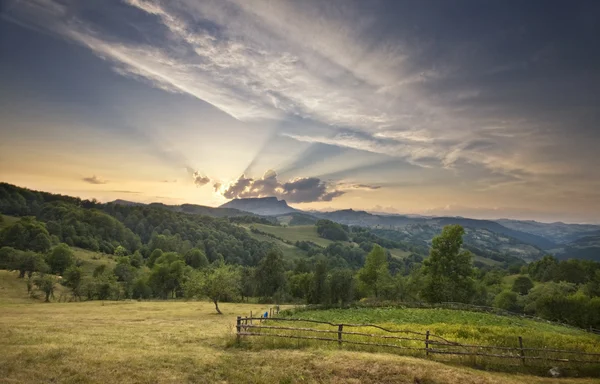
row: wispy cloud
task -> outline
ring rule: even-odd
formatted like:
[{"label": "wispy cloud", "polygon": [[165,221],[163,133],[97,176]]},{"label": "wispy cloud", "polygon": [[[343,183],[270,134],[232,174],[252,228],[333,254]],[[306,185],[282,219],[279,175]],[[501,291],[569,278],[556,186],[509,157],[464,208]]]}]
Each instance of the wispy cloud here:
[{"label": "wispy cloud", "polygon": [[[470,5],[477,21],[466,37],[456,25],[472,21],[453,18],[451,27],[443,16],[450,5],[441,0],[438,7],[427,7],[417,2],[398,10],[393,3],[362,5],[358,2],[264,1],[191,1],[125,0],[117,5],[108,1],[102,9],[104,18],[122,28],[112,28],[89,16],[89,3],[66,0],[34,0],[27,2],[10,1],[8,18],[80,44],[111,64],[115,71],[163,90],[199,98],[239,120],[303,121],[305,129],[294,130],[282,123],[281,135],[295,140],[364,151],[400,159],[425,169],[436,168],[468,178],[467,172],[477,167],[478,191],[517,185],[533,189],[564,182],[574,173],[580,176],[568,182],[593,191],[592,179],[600,177],[597,156],[597,76],[580,75],[594,72],[599,56],[586,46],[594,29],[578,19],[586,6],[572,7],[573,23],[559,27],[539,21],[538,10],[523,10],[527,29],[511,18],[501,4],[495,4],[493,13],[476,4]],[[230,194],[236,196],[258,181],[242,176]],[[216,184],[207,176],[192,169],[191,178],[196,185]],[[558,35],[560,41],[577,41],[571,46],[555,44]],[[121,18],[124,6],[133,20]],[[585,34],[574,33],[579,28],[588,28]],[[576,171],[591,168],[582,176]],[[427,26],[415,31],[413,25]],[[102,181],[93,177],[85,182]]]},{"label": "wispy cloud", "polygon": [[108,182],[108,180],[104,180],[100,178],[95,175],[94,175],[90,177],[86,177],[82,178],[83,181],[92,184],[97,184],[95,185],[103,184],[107,184]]}]

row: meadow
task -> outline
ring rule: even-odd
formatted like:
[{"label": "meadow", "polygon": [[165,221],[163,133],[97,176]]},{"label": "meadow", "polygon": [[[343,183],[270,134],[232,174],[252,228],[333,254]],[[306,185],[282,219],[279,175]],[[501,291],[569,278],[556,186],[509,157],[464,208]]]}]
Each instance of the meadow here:
[{"label": "meadow", "polygon": [[[240,382],[257,383],[474,383],[504,384],[527,382],[531,384],[556,382],[552,379],[527,375],[489,372],[388,353],[374,353],[318,348],[300,349],[271,349],[253,350],[235,344],[234,328],[236,316],[263,312],[269,306],[254,304],[224,303],[220,306],[225,315],[217,316],[211,303],[200,301],[146,301],[46,303],[27,297],[24,281],[17,279],[15,273],[0,270],[0,383],[112,383],[236,383]],[[596,380],[564,378],[561,383],[592,384]],[[342,313],[324,311],[322,316],[344,319]],[[380,315],[383,322],[387,315]]]}]

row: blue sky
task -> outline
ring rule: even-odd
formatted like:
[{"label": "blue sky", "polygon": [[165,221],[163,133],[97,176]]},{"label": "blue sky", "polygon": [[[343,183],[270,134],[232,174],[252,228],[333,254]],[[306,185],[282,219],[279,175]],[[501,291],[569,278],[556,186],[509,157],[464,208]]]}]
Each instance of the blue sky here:
[{"label": "blue sky", "polygon": [[217,205],[237,197],[277,196],[302,209],[330,209],[351,208],[392,212],[595,222],[600,220],[599,132],[600,98],[599,2],[592,1],[312,1],[88,0],[8,0],[0,10],[0,180],[24,186],[87,197]]}]

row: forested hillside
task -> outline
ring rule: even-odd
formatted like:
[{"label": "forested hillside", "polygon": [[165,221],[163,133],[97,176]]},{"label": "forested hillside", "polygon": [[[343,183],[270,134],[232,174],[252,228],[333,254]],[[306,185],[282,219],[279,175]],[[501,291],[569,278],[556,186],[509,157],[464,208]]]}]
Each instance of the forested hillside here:
[{"label": "forested hillside", "polygon": [[[17,270],[19,278],[26,279],[28,292],[51,300],[57,290],[68,293],[69,300],[118,299],[130,298],[139,299],[209,298],[219,312],[218,302],[243,300],[251,297],[264,302],[292,302],[338,306],[364,299],[389,302],[424,301],[434,303],[451,301],[488,306],[534,315],[583,327],[600,327],[600,263],[583,260],[558,260],[551,256],[540,257],[528,265],[506,250],[518,243],[509,236],[500,241],[497,249],[489,248],[490,240],[482,237],[499,238],[485,229],[465,229],[459,225],[447,225],[437,233],[428,224],[419,228],[421,244],[414,245],[403,231],[364,228],[344,225],[325,219],[318,220],[315,225],[286,226],[258,216],[213,217],[185,212],[158,204],[145,205],[114,203],[103,204],[93,201],[29,190],[6,184],[0,185],[0,269]],[[487,248],[476,248],[483,243]]]}]

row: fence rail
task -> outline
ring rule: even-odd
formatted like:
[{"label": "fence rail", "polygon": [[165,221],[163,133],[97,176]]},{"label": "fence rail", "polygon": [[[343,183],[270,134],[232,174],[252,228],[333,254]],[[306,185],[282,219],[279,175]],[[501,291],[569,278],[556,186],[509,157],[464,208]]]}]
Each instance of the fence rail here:
[{"label": "fence rail", "polygon": [[[519,336],[515,342],[515,346],[502,346],[467,344],[449,340],[429,332],[419,332],[407,329],[390,329],[374,324],[348,324],[314,320],[272,317],[244,317],[238,316],[236,327],[238,340],[242,337],[271,337],[275,338],[319,341],[336,343],[341,347],[345,344],[379,347],[424,352],[427,357],[432,355],[478,356],[492,358],[520,360],[522,365],[529,361],[557,362],[585,364],[600,364],[600,353],[596,353],[565,349],[525,347],[523,338]],[[334,329],[314,328],[308,325],[334,327]],[[294,326],[294,323],[304,323],[304,326]],[[367,333],[364,328],[373,330]],[[280,326],[276,323],[285,323]]]}]

